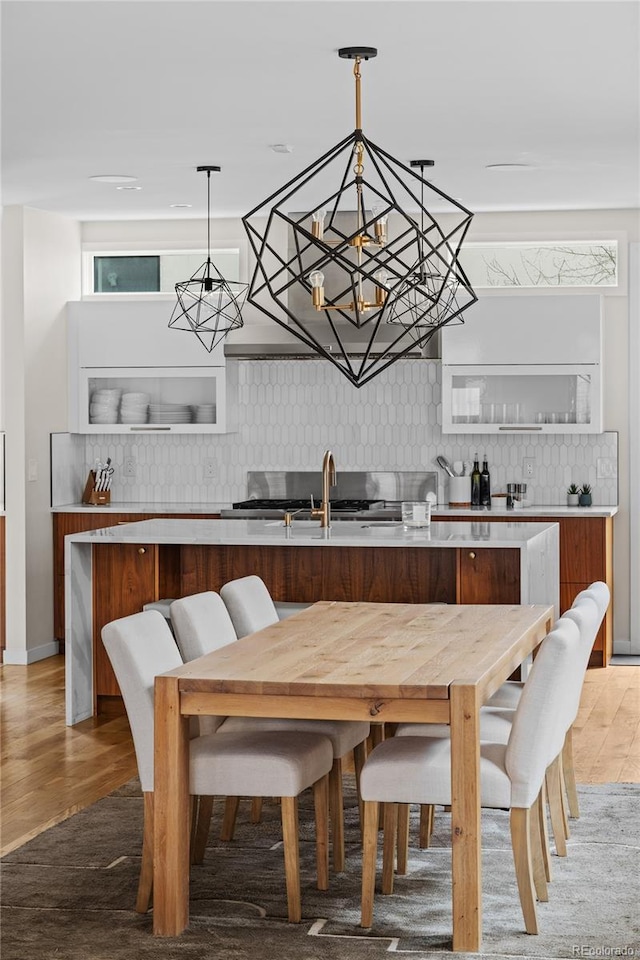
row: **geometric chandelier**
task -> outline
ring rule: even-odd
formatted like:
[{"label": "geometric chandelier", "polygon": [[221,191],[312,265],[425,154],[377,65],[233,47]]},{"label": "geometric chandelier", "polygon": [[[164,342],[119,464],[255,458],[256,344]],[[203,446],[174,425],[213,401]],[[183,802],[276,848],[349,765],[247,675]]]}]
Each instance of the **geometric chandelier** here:
[{"label": "geometric chandelier", "polygon": [[[453,322],[462,323],[461,313],[477,300],[459,261],[459,251],[473,216],[471,212],[424,179],[424,166],[432,166],[431,161],[415,161],[409,168],[365,137],[361,120],[361,63],[378,55],[374,47],[349,47],[338,50],[340,58],[354,60],[356,129],[242,219],[257,263],[246,300],[334,365],[358,388],[399,359],[426,345],[439,329]],[[443,227],[425,205],[425,189],[430,192],[445,217]],[[299,290],[308,309],[299,310]],[[358,347],[353,348],[354,330],[358,331]]]},{"label": "geometric chandelier", "polygon": [[177,301],[169,322],[169,327],[194,333],[209,352],[232,330],[243,326],[241,311],[248,288],[247,284],[225,280],[211,260],[210,172],[219,172],[221,168],[217,166],[197,166],[197,172],[207,172],[207,259],[190,279],[175,285]]}]

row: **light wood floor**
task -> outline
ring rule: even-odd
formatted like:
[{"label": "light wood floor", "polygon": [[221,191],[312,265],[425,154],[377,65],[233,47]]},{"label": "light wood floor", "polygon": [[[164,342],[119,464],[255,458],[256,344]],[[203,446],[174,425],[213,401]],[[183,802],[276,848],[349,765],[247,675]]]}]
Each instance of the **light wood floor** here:
[{"label": "light wood floor", "polygon": [[[0,668],[2,761],[1,823],[0,854],[9,852],[44,830],[97,800],[128,781],[136,772],[136,762],[127,722],[125,717],[92,719],[68,728],[64,720],[64,657],[56,656],[27,667],[6,665]],[[574,750],[578,781],[585,783],[614,782],[640,782],[640,666],[614,666],[606,669],[594,669],[587,672],[579,716],[574,728]]]}]

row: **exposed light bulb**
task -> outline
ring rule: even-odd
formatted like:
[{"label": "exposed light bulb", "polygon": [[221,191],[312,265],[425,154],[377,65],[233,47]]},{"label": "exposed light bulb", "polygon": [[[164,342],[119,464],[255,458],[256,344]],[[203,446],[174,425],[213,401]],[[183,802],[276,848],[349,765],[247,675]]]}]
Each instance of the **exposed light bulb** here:
[{"label": "exposed light bulb", "polygon": [[375,220],[375,233],[377,242],[383,245],[386,241],[386,228],[388,217],[388,213],[382,213],[383,207],[377,203],[372,206],[372,215]]},{"label": "exposed light bulb", "polygon": [[324,228],[324,221],[327,213],[326,209],[322,208],[314,211],[312,214],[312,234],[315,238],[322,239]]},{"label": "exposed light bulb", "polygon": [[375,299],[376,306],[382,306],[386,300],[387,294],[387,284],[389,277],[388,270],[381,268],[373,274],[373,278],[376,282]]},{"label": "exposed light bulb", "polygon": [[309,276],[309,281],[312,287],[312,302],[315,309],[319,310],[323,308],[324,302],[324,292],[323,288],[324,284],[324,275],[321,271],[317,270],[311,272]]}]

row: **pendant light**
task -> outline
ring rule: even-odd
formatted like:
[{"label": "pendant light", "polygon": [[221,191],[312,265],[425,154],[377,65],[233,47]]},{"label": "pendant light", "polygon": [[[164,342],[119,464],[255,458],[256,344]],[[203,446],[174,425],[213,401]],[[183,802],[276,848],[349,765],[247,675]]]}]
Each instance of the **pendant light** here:
[{"label": "pendant light", "polygon": [[446,325],[463,322],[457,296],[460,286],[459,282],[451,267],[451,261],[445,247],[435,256],[425,256],[424,240],[426,228],[425,218],[424,191],[425,186],[424,169],[434,167],[434,160],[411,160],[410,168],[420,170],[420,230],[418,236],[418,257],[414,269],[395,289],[393,295],[387,300],[386,323],[399,324],[403,327],[414,342],[423,346]]},{"label": "pendant light", "polygon": [[[355,96],[355,130],[242,219],[257,262],[247,295],[249,302],[333,364],[358,388],[395,362],[425,345],[441,327],[453,321],[477,299],[458,260],[459,252],[473,215],[469,210],[424,179],[424,168],[430,161],[417,161],[421,174],[402,163],[364,136],[361,117],[361,63],[377,56],[375,47],[349,47],[338,50],[340,58],[354,60]],[[429,191],[444,216],[443,227],[425,205],[424,190]],[[352,347],[354,329],[358,331],[359,347]],[[299,310],[300,292],[309,309]]]},{"label": "pendant light", "polygon": [[211,261],[211,238],[210,183],[211,173],[220,171],[221,167],[206,165],[197,167],[197,172],[207,172],[207,259],[189,280],[175,284],[177,302],[169,321],[169,327],[195,334],[209,353],[217,346],[231,330],[243,327],[241,312],[248,288],[247,284],[226,280]]}]

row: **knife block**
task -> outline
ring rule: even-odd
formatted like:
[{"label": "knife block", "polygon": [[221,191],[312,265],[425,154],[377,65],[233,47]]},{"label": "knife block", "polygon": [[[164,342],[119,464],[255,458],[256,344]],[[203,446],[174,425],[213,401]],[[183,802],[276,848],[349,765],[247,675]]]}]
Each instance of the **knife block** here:
[{"label": "knife block", "polygon": [[82,504],[99,505],[110,505],[110,490],[102,491],[96,491],[95,487],[96,479],[95,471],[90,471],[87,479],[82,498]]}]

